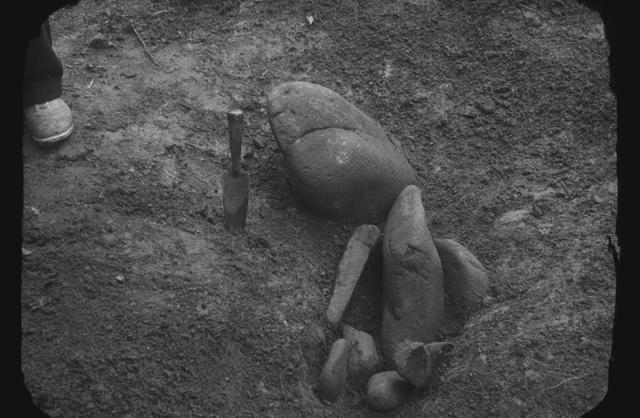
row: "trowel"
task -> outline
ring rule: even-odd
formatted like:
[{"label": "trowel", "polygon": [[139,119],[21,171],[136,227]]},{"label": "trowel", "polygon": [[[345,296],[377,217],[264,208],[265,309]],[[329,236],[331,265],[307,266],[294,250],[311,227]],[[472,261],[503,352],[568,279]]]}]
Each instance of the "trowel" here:
[{"label": "trowel", "polygon": [[231,163],[231,167],[229,171],[224,173],[222,177],[224,220],[224,225],[227,230],[244,230],[246,222],[248,205],[249,187],[249,175],[241,171],[241,154],[243,134],[243,113],[241,109],[232,110],[227,113],[230,147]]}]

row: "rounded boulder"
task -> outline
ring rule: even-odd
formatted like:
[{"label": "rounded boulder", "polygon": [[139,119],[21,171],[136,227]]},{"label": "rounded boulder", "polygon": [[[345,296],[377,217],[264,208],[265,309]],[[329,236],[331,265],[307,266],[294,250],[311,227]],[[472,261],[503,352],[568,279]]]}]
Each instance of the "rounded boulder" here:
[{"label": "rounded boulder", "polygon": [[332,219],[368,222],[384,220],[396,197],[407,185],[416,183],[415,172],[408,162],[399,142],[385,132],[381,126],[337,93],[325,87],[306,82],[289,82],[274,88],[267,99],[267,112],[272,132],[283,154],[292,187],[303,202],[311,209]]}]

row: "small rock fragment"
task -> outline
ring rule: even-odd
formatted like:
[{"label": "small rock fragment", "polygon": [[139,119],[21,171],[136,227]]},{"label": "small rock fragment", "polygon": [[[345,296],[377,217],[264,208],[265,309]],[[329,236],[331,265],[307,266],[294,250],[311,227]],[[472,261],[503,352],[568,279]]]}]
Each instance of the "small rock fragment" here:
[{"label": "small rock fragment", "polygon": [[371,249],[376,243],[380,235],[380,230],[374,225],[362,225],[357,228],[348,242],[344,253],[337,270],[337,275],[333,295],[329,304],[326,314],[327,319],[334,327],[338,325],[347,306],[360,276],[367,261]]},{"label": "small rock fragment", "polygon": [[90,40],[89,45],[91,47],[95,49],[103,49],[108,48],[110,44],[108,40],[103,34],[99,33],[98,33]]},{"label": "small rock fragment", "polygon": [[418,342],[412,342],[406,341],[399,346],[394,357],[394,362],[400,375],[406,379],[415,387],[419,389],[426,388],[430,383],[434,377],[445,352],[449,351],[453,347],[453,343],[443,342],[438,342],[426,344]]},{"label": "small rock fragment", "polygon": [[527,25],[537,28],[542,27],[543,23],[536,12],[526,10],[522,12],[525,18]]},{"label": "small rock fragment", "polygon": [[537,357],[545,361],[550,362],[554,360],[555,358],[555,356],[548,350],[544,350],[544,351],[537,353],[536,352],[536,357]]},{"label": "small rock fragment", "polygon": [[443,321],[444,307],[443,273],[437,250],[430,234],[419,188],[412,185],[405,188],[397,198],[391,210],[386,224],[382,248],[383,254],[383,290],[382,351],[384,359],[392,363],[396,346],[406,340],[427,343],[434,341]]},{"label": "small rock fragment", "polygon": [[525,378],[532,381],[536,382],[540,382],[542,379],[541,375],[537,371],[530,369],[529,369],[525,371]]},{"label": "small rock fragment", "polygon": [[348,364],[349,354],[354,345],[353,341],[342,338],[334,342],[331,348],[325,364],[322,369],[318,385],[318,391],[322,399],[328,401],[333,402],[339,397],[345,386],[348,373]]},{"label": "small rock fragment", "polygon": [[487,293],[489,287],[489,283],[486,271],[484,267],[470,251],[457,242],[451,239],[435,239],[434,241],[439,255],[444,275],[444,288],[445,292],[456,307],[468,313],[473,311],[482,306],[483,300]]},{"label": "small rock fragment", "polygon": [[395,370],[381,372],[374,375],[369,379],[367,386],[367,404],[372,410],[381,411],[388,411],[394,409],[404,402],[411,394],[412,388],[411,383],[402,377]]},{"label": "small rock fragment", "polygon": [[381,369],[382,365],[382,359],[377,350],[373,337],[369,334],[363,331],[358,330],[346,324],[343,328],[343,334],[344,338],[354,342],[355,344],[349,355],[348,368],[348,377],[352,380],[359,384],[366,384],[370,377]]},{"label": "small rock fragment", "polygon": [[499,223],[504,224],[518,222],[522,221],[527,218],[529,214],[529,210],[525,209],[521,209],[507,212],[500,217],[498,221]]},{"label": "small rock fragment", "polygon": [[254,148],[259,149],[265,148],[264,147],[264,143],[260,138],[256,137],[253,140],[253,144]]},{"label": "small rock fragment", "polygon": [[120,283],[124,282],[124,278],[125,279],[123,275],[120,274],[115,277],[115,280]]},{"label": "small rock fragment", "polygon": [[209,314],[211,310],[211,306],[206,302],[201,302],[197,304],[196,308],[196,312],[201,316],[205,316]]}]

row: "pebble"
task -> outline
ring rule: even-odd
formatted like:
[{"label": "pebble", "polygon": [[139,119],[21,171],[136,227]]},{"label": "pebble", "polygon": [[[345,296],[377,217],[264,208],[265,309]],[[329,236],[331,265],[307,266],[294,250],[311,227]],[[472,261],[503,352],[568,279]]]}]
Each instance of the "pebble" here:
[{"label": "pebble", "polygon": [[109,48],[110,44],[108,40],[103,34],[99,33],[98,33],[90,40],[89,45],[91,47],[95,49],[104,49]]},{"label": "pebble", "polygon": [[374,222],[385,219],[396,197],[405,186],[416,183],[416,175],[406,158],[400,143],[385,132],[381,126],[336,92],[316,84],[301,82],[290,82],[274,87],[267,100],[267,113],[272,132],[283,155],[292,187],[307,206],[313,210],[332,219],[366,222]]},{"label": "pebble", "polygon": [[371,335],[363,331],[358,330],[346,324],[343,328],[343,334],[344,338],[355,343],[354,347],[350,352],[348,364],[348,378],[359,384],[366,384],[370,377],[381,370],[383,361],[376,348],[375,341]]},{"label": "pebble", "polygon": [[481,307],[489,287],[489,282],[485,267],[480,262],[469,250],[457,242],[451,239],[436,239],[434,242],[440,258],[444,276],[443,280],[445,292],[455,306],[465,312],[469,313]]},{"label": "pebble", "polygon": [[526,22],[529,26],[537,28],[541,27],[543,24],[539,17],[537,13],[530,11],[526,10],[522,12],[526,20]]},{"label": "pebble", "polygon": [[335,341],[331,348],[327,359],[322,369],[318,385],[318,391],[322,399],[328,401],[332,402],[336,400],[342,392],[346,383],[348,372],[348,364],[349,354],[354,344],[353,342],[343,338]]},{"label": "pebble", "polygon": [[378,411],[389,411],[394,409],[401,405],[410,395],[412,391],[412,384],[402,377],[395,371],[383,371],[372,376],[367,383],[367,403],[370,409]]},{"label": "pebble", "polygon": [[392,363],[396,345],[406,340],[427,343],[434,341],[443,321],[444,307],[443,273],[439,256],[427,225],[427,220],[422,203],[421,192],[418,187],[412,185],[406,187],[396,200],[390,212],[385,229],[382,248],[383,254],[383,314],[381,331],[382,337],[382,351],[384,359]]}]

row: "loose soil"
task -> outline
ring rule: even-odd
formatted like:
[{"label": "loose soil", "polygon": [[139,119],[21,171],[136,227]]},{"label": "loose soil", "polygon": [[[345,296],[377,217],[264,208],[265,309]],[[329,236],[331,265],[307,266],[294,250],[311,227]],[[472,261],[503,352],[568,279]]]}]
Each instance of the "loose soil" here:
[{"label": "loose soil", "polygon": [[[323,316],[330,299],[337,265],[355,225],[328,221],[302,205],[288,186],[282,158],[269,128],[264,107],[267,91],[285,81],[300,80],[322,84],[346,97],[400,140],[417,174],[433,237],[454,239],[472,251],[488,270],[492,289],[484,307],[467,319],[450,313],[440,339],[455,343],[433,387],[417,393],[390,416],[578,416],[594,407],[606,393],[615,289],[614,272],[606,237],[614,232],[616,207],[615,100],[608,88],[607,46],[600,17],[575,2],[470,0],[272,1],[85,0],[75,7],[58,11],[51,18],[54,46],[64,65],[63,96],[74,112],[76,129],[69,141],[46,150],[24,137],[24,201],[22,291],[22,364],[26,384],[38,406],[52,416],[376,416],[365,406],[363,387],[351,385],[334,405],[320,402],[314,389],[329,348],[339,335],[328,326]],[[222,227],[221,174],[228,169],[226,112],[235,106],[244,110],[246,123],[243,167],[251,176],[251,194],[246,233],[231,234]],[[380,249],[373,253],[344,320],[378,338],[380,322]],[[99,33],[107,37],[108,46],[93,41]]]}]

